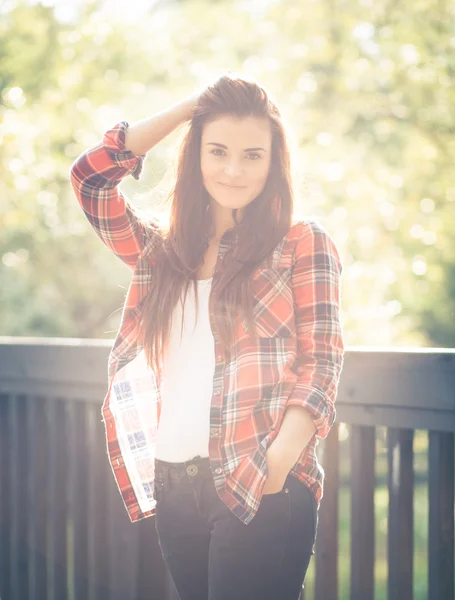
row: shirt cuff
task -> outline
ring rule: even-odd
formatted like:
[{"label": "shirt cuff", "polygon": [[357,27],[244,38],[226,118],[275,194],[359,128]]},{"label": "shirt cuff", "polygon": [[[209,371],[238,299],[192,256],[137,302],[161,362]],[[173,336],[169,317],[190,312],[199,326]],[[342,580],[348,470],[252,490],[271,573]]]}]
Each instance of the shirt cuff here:
[{"label": "shirt cuff", "polygon": [[121,121],[105,132],[103,138],[103,144],[110,158],[116,166],[120,167],[126,171],[121,175],[124,176],[131,174],[137,180],[139,179],[142,171],[144,160],[148,154],[140,155],[135,155],[132,151],[125,148],[126,131],[129,125],[127,121]]},{"label": "shirt cuff", "polygon": [[299,406],[307,410],[312,418],[316,428],[316,435],[321,438],[326,438],[335,420],[336,414],[336,410],[333,403],[323,397],[322,393],[314,389],[302,388],[297,385],[294,389],[285,406]]}]

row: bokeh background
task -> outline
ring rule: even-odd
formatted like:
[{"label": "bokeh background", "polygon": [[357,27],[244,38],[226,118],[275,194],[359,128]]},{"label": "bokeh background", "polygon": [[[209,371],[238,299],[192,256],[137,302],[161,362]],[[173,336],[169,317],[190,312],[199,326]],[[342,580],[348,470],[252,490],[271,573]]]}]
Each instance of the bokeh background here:
[{"label": "bokeh background", "polygon": [[[185,0],[109,2],[50,0],[35,2],[4,0],[0,5],[0,221],[1,335],[111,338],[116,330],[130,273],[95,237],[76,201],[68,180],[71,162],[118,120],[133,121],[158,111],[189,94],[226,68],[256,78],[279,104],[289,129],[294,150],[297,213],[317,216],[337,242],[343,261],[343,322],[347,345],[455,347],[455,246],[453,236],[455,221],[455,4],[422,0],[418,2],[305,0]],[[139,206],[153,210],[153,203],[164,198],[179,131],[150,151],[141,180],[126,179],[121,188]]]},{"label": "bokeh background", "polygon": [[[346,346],[455,347],[455,3],[426,0],[402,2],[395,0],[274,0],[50,1],[2,0],[0,8],[0,336],[33,336],[112,339],[116,333],[131,272],[100,243],[86,221],[69,184],[69,171],[76,156],[100,139],[104,131],[120,120],[133,121],[159,111],[189,94],[227,68],[258,80],[278,103],[288,127],[293,151],[297,214],[317,216],[336,241],[343,261],[342,314]],[[165,215],[176,147],[180,134],[178,130],[149,152],[140,182],[130,177],[121,184],[123,192],[140,208]],[[415,599],[426,598],[427,537],[426,432],[416,432]],[[385,598],[387,500],[385,431],[378,427],[376,599]],[[349,485],[347,468],[342,466],[340,563],[341,597],[349,597]],[[347,440],[350,432],[341,423],[340,440]],[[307,597],[311,600],[312,571],[310,567]]]}]

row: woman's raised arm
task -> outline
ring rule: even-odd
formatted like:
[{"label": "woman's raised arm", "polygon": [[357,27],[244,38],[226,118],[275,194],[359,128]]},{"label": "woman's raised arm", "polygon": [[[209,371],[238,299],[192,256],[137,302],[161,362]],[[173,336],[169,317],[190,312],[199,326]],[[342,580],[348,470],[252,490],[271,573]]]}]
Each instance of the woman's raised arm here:
[{"label": "woman's raised arm", "polygon": [[104,133],[103,139],[98,143],[84,152],[76,159],[71,168],[70,179],[76,196],[90,224],[105,245],[124,262],[133,269],[145,245],[152,235],[159,235],[158,222],[151,220],[145,220],[140,213],[119,190],[118,185],[130,173],[135,179],[139,179],[146,153],[179,125],[192,117],[197,96],[193,95],[163,111],[129,125],[126,121],[121,121]]},{"label": "woman's raised arm", "polygon": [[197,101],[197,93],[176,104],[156,114],[133,123],[129,126],[126,133],[125,148],[137,155],[141,155],[145,154],[158,143],[168,135],[178,126],[182,123],[192,118],[194,108]]}]

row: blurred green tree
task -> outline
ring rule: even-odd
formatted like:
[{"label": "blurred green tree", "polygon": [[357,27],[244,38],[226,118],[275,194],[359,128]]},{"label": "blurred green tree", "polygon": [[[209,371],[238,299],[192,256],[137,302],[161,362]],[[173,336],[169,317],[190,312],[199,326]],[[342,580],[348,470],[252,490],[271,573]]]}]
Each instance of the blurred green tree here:
[{"label": "blurred green tree", "polygon": [[[0,333],[17,336],[114,337],[131,272],[98,241],[85,220],[69,185],[69,168],[78,154],[101,138],[103,131],[120,119],[133,120],[164,108],[227,67],[258,79],[276,99],[289,126],[294,150],[298,214],[316,215],[335,238],[343,258],[343,317],[347,344],[455,346],[455,251],[451,238],[455,212],[454,137],[454,89],[455,45],[452,31],[455,7],[424,0],[417,4],[307,2],[303,8],[291,0],[229,3],[198,0],[183,2],[132,3],[128,11],[119,3],[79,2],[65,13],[60,6],[15,0],[0,12],[0,253]],[[121,187],[138,206],[155,208],[155,197],[144,193],[161,182],[172,161],[178,131],[150,152],[141,181],[125,180]]]}]

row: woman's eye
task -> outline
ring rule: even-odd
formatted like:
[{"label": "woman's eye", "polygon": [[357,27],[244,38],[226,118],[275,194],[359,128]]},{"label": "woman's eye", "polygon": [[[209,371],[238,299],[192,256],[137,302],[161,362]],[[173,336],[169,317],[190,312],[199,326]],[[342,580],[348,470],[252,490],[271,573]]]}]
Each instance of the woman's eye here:
[{"label": "woman's eye", "polygon": [[[216,148],[212,150],[209,152],[216,156],[221,156],[225,155],[225,154],[224,150]],[[262,158],[260,154],[258,153],[253,153],[255,152],[247,154],[249,160],[257,160]]]}]

